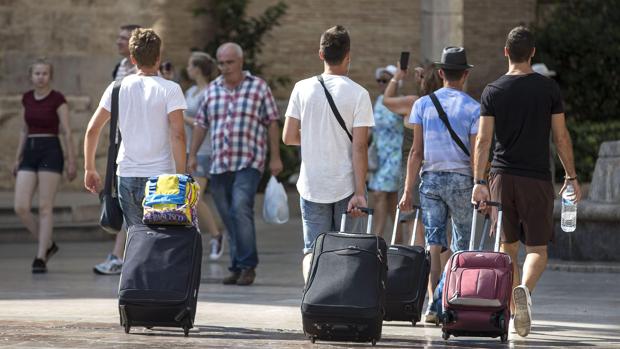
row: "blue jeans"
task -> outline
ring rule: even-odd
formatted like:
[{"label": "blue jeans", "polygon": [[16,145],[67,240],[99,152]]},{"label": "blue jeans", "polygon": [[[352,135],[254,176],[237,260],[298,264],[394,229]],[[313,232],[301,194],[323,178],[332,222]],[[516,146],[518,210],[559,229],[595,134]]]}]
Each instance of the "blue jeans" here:
[{"label": "blue jeans", "polygon": [[420,199],[422,210],[422,218],[425,229],[426,245],[438,245],[447,247],[446,228],[449,210],[452,218],[452,243],[450,247],[453,252],[467,250],[469,246],[473,209],[471,203],[471,195],[473,187],[473,178],[462,174],[450,172],[424,172],[421,179],[420,190]]},{"label": "blue jeans", "polygon": [[254,206],[255,196],[261,176],[258,170],[251,168],[246,168],[238,171],[211,175],[210,189],[219,213],[228,232],[231,262],[230,271],[237,272],[243,269],[255,268],[258,263],[254,217]]},{"label": "blue jeans", "polygon": [[[300,205],[302,217],[304,246],[303,254],[311,253],[313,249],[315,240],[321,233],[333,231],[340,231],[340,225],[343,212],[346,212],[351,196],[333,203],[316,203],[300,198]],[[361,225],[360,218],[353,218],[349,217],[346,224],[345,231],[357,231]]]},{"label": "blue jeans", "polygon": [[117,177],[118,181],[118,191],[119,201],[127,227],[127,228],[137,224],[142,224],[143,212],[143,208],[142,204],[145,194],[145,187],[148,177]]}]

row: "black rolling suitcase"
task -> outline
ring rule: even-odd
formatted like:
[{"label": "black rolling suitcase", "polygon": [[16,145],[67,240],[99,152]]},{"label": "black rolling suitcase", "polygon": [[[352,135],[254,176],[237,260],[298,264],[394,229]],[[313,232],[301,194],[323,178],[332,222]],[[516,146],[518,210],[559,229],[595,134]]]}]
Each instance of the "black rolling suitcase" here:
[{"label": "black rolling suitcase", "polygon": [[[363,209],[369,216],[367,234],[354,234],[335,232],[324,233],[318,236],[314,245],[312,262],[301,305],[301,309],[304,332],[314,344],[315,340],[370,342],[374,345],[381,337],[384,310],[386,271],[387,273],[386,254],[387,245],[382,238],[371,234],[372,220],[372,209]],[[340,230],[344,232],[346,213],[342,217]]]},{"label": "black rolling suitcase", "polygon": [[187,226],[172,226],[136,225],[129,228],[124,260],[119,285],[119,301],[120,321],[127,334],[132,326],[159,327],[182,327],[186,337],[193,326],[196,309],[201,270],[202,252],[202,244],[201,235],[195,227]]},{"label": "black rolling suitcase", "polygon": [[396,232],[400,210],[397,208],[392,236],[391,243],[387,251],[388,267],[386,298],[386,311],[384,320],[389,321],[395,320],[412,322],[413,326],[420,320],[424,301],[427,293],[427,288],[430,271],[430,255],[423,247],[417,246],[412,246],[415,238],[415,232],[417,227],[420,209],[419,207],[415,206],[416,212],[410,245],[400,245],[395,244]]}]

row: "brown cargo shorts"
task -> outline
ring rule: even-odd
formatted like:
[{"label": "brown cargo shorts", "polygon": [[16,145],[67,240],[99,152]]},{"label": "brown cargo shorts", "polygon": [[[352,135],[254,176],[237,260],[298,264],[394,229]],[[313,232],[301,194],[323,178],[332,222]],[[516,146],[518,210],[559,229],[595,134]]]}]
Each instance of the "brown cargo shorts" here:
[{"label": "brown cargo shorts", "polygon": [[[502,229],[502,242],[513,243],[520,240],[527,246],[544,246],[554,239],[553,207],[554,203],[554,189],[551,181],[542,180],[533,178],[500,173],[491,173],[489,182],[491,199],[502,203],[503,210]],[[497,211],[494,210],[492,217],[494,227],[497,220]]]}]

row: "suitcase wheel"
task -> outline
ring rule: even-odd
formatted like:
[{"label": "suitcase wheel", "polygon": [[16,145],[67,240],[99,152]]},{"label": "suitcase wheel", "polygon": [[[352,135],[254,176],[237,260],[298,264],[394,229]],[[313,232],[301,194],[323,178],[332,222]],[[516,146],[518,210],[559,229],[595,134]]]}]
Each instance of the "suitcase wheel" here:
[{"label": "suitcase wheel", "polygon": [[310,340],[313,345],[316,341],[316,337],[315,336],[311,336],[310,339]]},{"label": "suitcase wheel", "polygon": [[501,335],[500,339],[501,343],[506,343],[508,339],[508,335],[509,334],[505,333]]},{"label": "suitcase wheel", "polygon": [[450,338],[450,334],[448,332],[444,331],[442,333],[442,337],[444,340],[448,340]]},{"label": "suitcase wheel", "polygon": [[376,346],[376,339],[373,338],[371,342],[372,346]]},{"label": "suitcase wheel", "polygon": [[130,331],[131,326],[127,323],[124,326],[124,330],[127,335]]},{"label": "suitcase wheel", "polygon": [[190,336],[189,335],[190,328],[186,326],[183,327],[184,335],[186,337]]},{"label": "suitcase wheel", "polygon": [[153,326],[145,326],[146,329],[151,330],[153,329]]},{"label": "suitcase wheel", "polygon": [[413,322],[412,320],[412,326],[415,327],[417,323],[418,322],[414,320]]}]

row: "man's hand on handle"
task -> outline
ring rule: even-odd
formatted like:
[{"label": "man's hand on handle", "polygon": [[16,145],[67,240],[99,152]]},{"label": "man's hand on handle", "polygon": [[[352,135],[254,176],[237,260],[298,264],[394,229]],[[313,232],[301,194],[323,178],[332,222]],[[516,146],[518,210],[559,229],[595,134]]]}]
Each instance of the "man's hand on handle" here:
[{"label": "man's hand on handle", "polygon": [[487,185],[479,184],[475,184],[473,188],[472,193],[471,203],[478,206],[478,212],[485,214],[490,214],[490,207],[487,207],[486,202],[491,200],[489,189]]},{"label": "man's hand on handle", "polygon": [[414,208],[412,206],[412,201],[411,194],[406,191],[405,192],[403,196],[399,202],[398,206],[401,211],[410,211]]},{"label": "man's hand on handle", "polygon": [[349,201],[348,205],[347,210],[353,217],[360,217],[364,215],[362,211],[357,208],[360,207],[367,207],[367,203],[366,199],[364,195],[354,195]]}]

